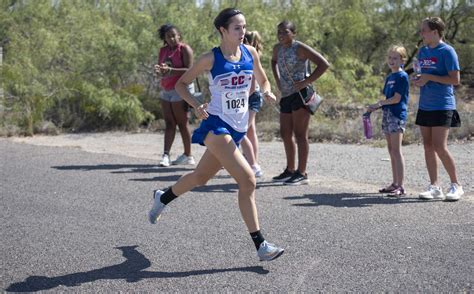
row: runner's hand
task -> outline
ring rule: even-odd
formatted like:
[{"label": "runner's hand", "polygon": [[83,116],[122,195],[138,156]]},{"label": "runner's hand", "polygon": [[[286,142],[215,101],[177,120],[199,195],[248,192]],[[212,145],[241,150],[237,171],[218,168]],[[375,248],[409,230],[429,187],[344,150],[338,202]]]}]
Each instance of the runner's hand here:
[{"label": "runner's hand", "polygon": [[195,108],[195,113],[197,117],[197,118],[202,119],[206,119],[210,116],[209,115],[207,112],[208,103],[204,103]]},{"label": "runner's hand", "polygon": [[266,102],[270,103],[274,103],[276,100],[276,96],[270,91],[265,91],[263,94],[263,96]]}]

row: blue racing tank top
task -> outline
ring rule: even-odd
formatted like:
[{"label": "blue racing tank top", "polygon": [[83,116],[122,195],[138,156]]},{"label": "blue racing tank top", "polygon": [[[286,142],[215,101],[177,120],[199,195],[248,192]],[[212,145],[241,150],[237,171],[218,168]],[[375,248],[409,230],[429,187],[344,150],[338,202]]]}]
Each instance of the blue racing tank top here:
[{"label": "blue racing tank top", "polygon": [[207,111],[211,114],[219,117],[236,131],[241,132],[246,132],[248,127],[248,102],[249,92],[253,76],[253,59],[252,54],[242,43],[240,46],[241,56],[240,60],[236,62],[232,62],[225,59],[219,47],[212,48],[214,56],[214,64],[208,76],[209,80],[209,88],[211,96]]}]

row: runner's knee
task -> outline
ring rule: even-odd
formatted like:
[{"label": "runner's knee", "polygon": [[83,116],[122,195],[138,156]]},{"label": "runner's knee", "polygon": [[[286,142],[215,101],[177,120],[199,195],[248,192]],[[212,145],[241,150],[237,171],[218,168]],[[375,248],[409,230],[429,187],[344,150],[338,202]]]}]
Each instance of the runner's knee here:
[{"label": "runner's knee", "polygon": [[242,192],[248,192],[250,195],[256,188],[256,180],[254,175],[253,174],[243,179],[238,180],[238,182],[239,190]]}]

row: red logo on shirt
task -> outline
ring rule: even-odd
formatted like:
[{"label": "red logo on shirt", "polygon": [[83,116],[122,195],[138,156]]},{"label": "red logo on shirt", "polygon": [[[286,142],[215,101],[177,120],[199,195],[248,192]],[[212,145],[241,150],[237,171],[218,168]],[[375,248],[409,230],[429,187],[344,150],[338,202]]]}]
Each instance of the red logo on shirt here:
[{"label": "red logo on shirt", "polygon": [[231,84],[234,85],[238,85],[243,84],[245,80],[245,76],[239,76],[237,77],[232,77],[232,81]]}]

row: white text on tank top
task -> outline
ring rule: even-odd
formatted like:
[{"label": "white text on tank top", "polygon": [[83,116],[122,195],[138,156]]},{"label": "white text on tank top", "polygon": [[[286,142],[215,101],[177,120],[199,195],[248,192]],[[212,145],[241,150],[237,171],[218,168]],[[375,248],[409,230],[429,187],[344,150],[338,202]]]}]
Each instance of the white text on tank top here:
[{"label": "white text on tank top", "polygon": [[247,96],[248,98],[248,88],[244,80],[248,80],[245,74],[232,76],[230,79],[230,86],[224,86],[221,93],[221,97],[222,107],[223,113],[231,115],[237,113],[245,113],[248,109]]}]

